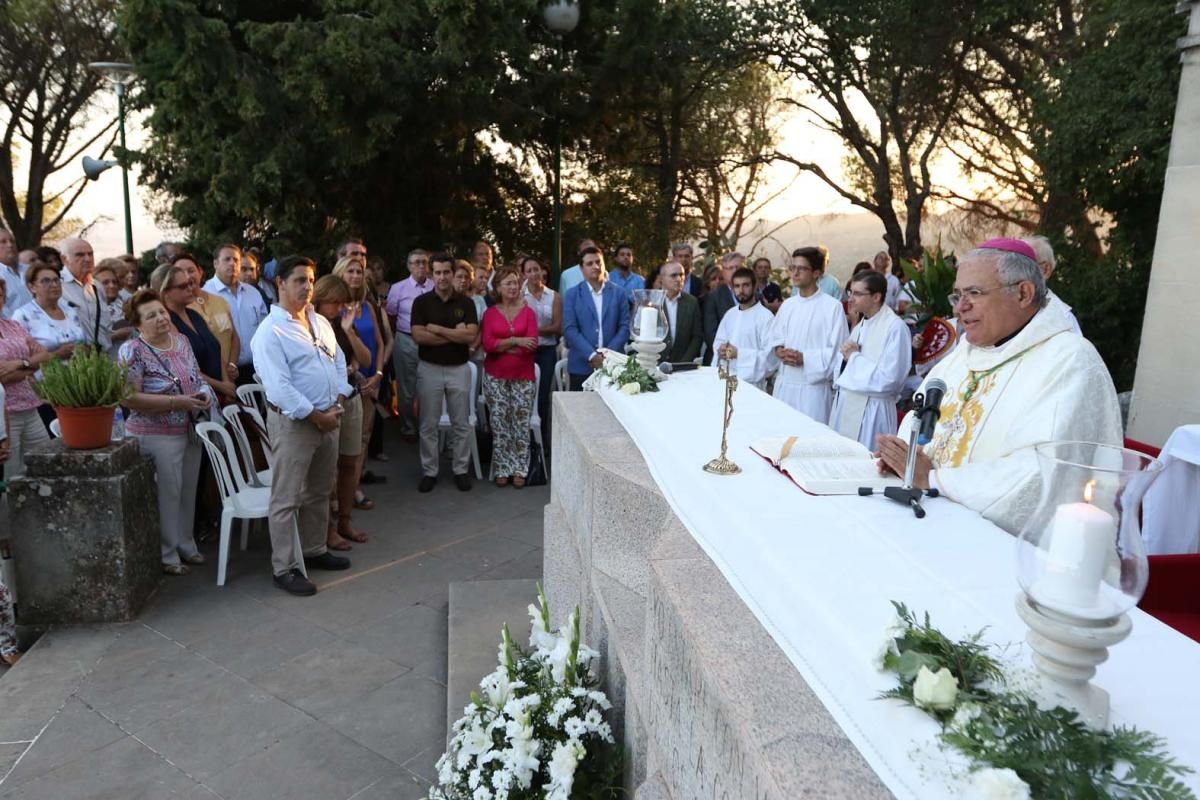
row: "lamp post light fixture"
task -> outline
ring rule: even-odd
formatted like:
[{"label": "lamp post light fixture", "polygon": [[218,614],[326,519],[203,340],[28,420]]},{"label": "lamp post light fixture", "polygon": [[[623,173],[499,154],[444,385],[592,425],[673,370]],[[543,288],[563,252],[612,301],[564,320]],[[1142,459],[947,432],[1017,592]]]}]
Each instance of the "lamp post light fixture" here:
[{"label": "lamp post light fixture", "polygon": [[561,259],[562,217],[561,182],[562,140],[561,97],[561,77],[564,67],[563,37],[573,31],[578,24],[580,13],[578,3],[573,0],[554,0],[543,7],[543,18],[545,26],[557,39],[557,63],[560,82],[556,84],[555,105],[554,173],[553,178],[554,222],[553,242],[551,252],[551,283],[556,289],[562,268]]},{"label": "lamp post light fixture", "polygon": [[[87,67],[98,72],[111,84],[117,98],[118,108],[119,140],[122,151],[126,152],[125,105],[126,87],[136,79],[135,67],[131,64],[120,62],[91,62]],[[124,205],[125,239],[126,251],[134,255],[133,242],[130,197],[127,162],[127,158],[122,157],[121,162]]]}]

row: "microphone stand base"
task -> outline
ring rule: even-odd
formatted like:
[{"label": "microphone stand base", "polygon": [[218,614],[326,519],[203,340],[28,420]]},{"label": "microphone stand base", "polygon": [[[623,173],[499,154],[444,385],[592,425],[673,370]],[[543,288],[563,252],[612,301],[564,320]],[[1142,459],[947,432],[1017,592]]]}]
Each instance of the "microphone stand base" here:
[{"label": "microphone stand base", "polygon": [[[884,496],[896,502],[911,508],[916,518],[923,519],[927,513],[920,502],[923,496],[934,498],[939,497],[938,489],[923,490],[911,487],[902,487],[890,486],[883,489]],[[868,497],[874,495],[874,490],[870,487],[859,487],[858,496]]]}]

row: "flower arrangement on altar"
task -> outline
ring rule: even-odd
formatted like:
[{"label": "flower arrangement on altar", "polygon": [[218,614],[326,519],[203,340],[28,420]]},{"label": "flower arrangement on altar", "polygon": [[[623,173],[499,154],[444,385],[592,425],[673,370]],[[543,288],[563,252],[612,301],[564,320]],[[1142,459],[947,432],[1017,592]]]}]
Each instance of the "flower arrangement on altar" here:
[{"label": "flower arrangement on altar", "polygon": [[904,701],[927,713],[941,724],[940,742],[970,760],[972,796],[994,800],[1028,800],[1032,798],[1119,800],[1196,800],[1194,793],[1177,778],[1192,771],[1169,757],[1160,736],[1128,727],[1097,730],[1085,724],[1077,712],[1060,707],[1041,708],[1031,692],[1017,688],[982,639],[982,631],[959,641],[953,641],[931,625],[928,614],[921,620],[903,604],[892,601],[898,615],[886,632],[875,665],[898,676],[899,684],[881,696]]},{"label": "flower arrangement on altar", "polygon": [[437,761],[438,783],[430,792],[429,800],[573,800],[620,797],[620,752],[604,714],[612,705],[599,689],[595,666],[599,655],[581,643],[578,606],[558,633],[551,632],[547,600],[539,584],[537,606],[529,605],[532,627],[528,651],[513,642],[507,625],[503,626],[498,668],[480,681],[480,692],[474,692],[463,716],[453,726],[453,735],[445,754]]},{"label": "flower arrangement on altar", "polygon": [[642,365],[636,358],[628,357],[622,362],[606,356],[604,363],[598,371],[606,379],[613,385],[618,387],[621,392],[628,395],[634,395],[643,392],[659,392],[658,382]]}]

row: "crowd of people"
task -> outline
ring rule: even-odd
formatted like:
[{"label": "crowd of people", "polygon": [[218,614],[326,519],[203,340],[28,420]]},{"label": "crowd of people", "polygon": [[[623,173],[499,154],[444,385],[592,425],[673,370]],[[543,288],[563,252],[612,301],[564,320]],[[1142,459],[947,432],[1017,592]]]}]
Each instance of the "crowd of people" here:
[{"label": "crowd of people", "polygon": [[[771,259],[728,252],[698,276],[691,245],[681,243],[643,275],[627,242],[607,253],[589,238],[577,244],[577,264],[563,271],[556,291],[544,262],[530,255],[497,265],[492,245],[478,241],[467,259],[416,248],[407,254],[405,279],[389,283],[384,264],[357,238],[342,242],[328,275],[303,255],[263,261],[259,252],[226,242],[213,250],[210,264],[168,241],[154,251],[158,264],[144,282],[132,255],[96,261],[91,245],[80,238],[17,254],[11,234],[0,229],[0,364],[7,432],[0,446],[9,480],[24,472],[23,452],[46,441],[53,412],[32,390],[42,365],[85,346],[109,353],[127,367],[134,394],[127,404],[125,430],[153,460],[158,478],[163,572],[177,576],[204,562],[195,538],[215,515],[213,477],[191,428],[198,420],[221,420],[220,407],[240,403],[238,387],[259,383],[267,398],[264,440],[271,452],[272,473],[269,523],[275,584],[291,594],[314,594],[306,569],[342,570],[351,564],[341,553],[370,538],[353,524],[353,511],[373,507],[362,486],[380,479],[365,468],[368,453],[383,460],[381,421],[394,413],[401,437],[419,444],[419,493],[437,488],[444,439],[455,488],[470,491],[475,408],[486,408],[477,424],[492,434],[492,479],[497,486],[524,487],[531,474],[530,420],[535,408],[549,442],[550,393],[565,371],[565,388],[578,391],[611,351],[622,352],[629,341],[633,290],[662,289],[668,323],[665,362],[724,362],[739,378],[871,448],[895,469],[904,449],[897,435],[897,403],[954,344],[930,354],[905,309],[914,299],[885,252],[859,264],[845,286],[827,272],[828,252],[820,247],[797,247],[783,266],[789,280],[776,282]],[[975,310],[1037,278],[1030,302],[1071,318],[1070,311],[1044,287],[1055,262],[1047,242],[1036,238],[1013,247],[972,250],[964,263],[987,262],[996,279],[958,288],[952,297],[958,331],[975,346],[1004,343],[997,331],[981,328]],[[0,633],[0,658],[10,651]]]}]

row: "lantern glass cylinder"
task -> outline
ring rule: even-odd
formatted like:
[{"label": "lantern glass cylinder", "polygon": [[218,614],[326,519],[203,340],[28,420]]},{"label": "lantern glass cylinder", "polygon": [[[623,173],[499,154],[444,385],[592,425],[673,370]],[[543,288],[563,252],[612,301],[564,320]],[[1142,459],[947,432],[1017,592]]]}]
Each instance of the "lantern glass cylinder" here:
[{"label": "lantern glass cylinder", "polygon": [[633,306],[631,320],[631,334],[636,341],[659,342],[664,341],[668,333],[669,324],[665,306],[665,291],[658,289],[644,289],[632,291]]}]

